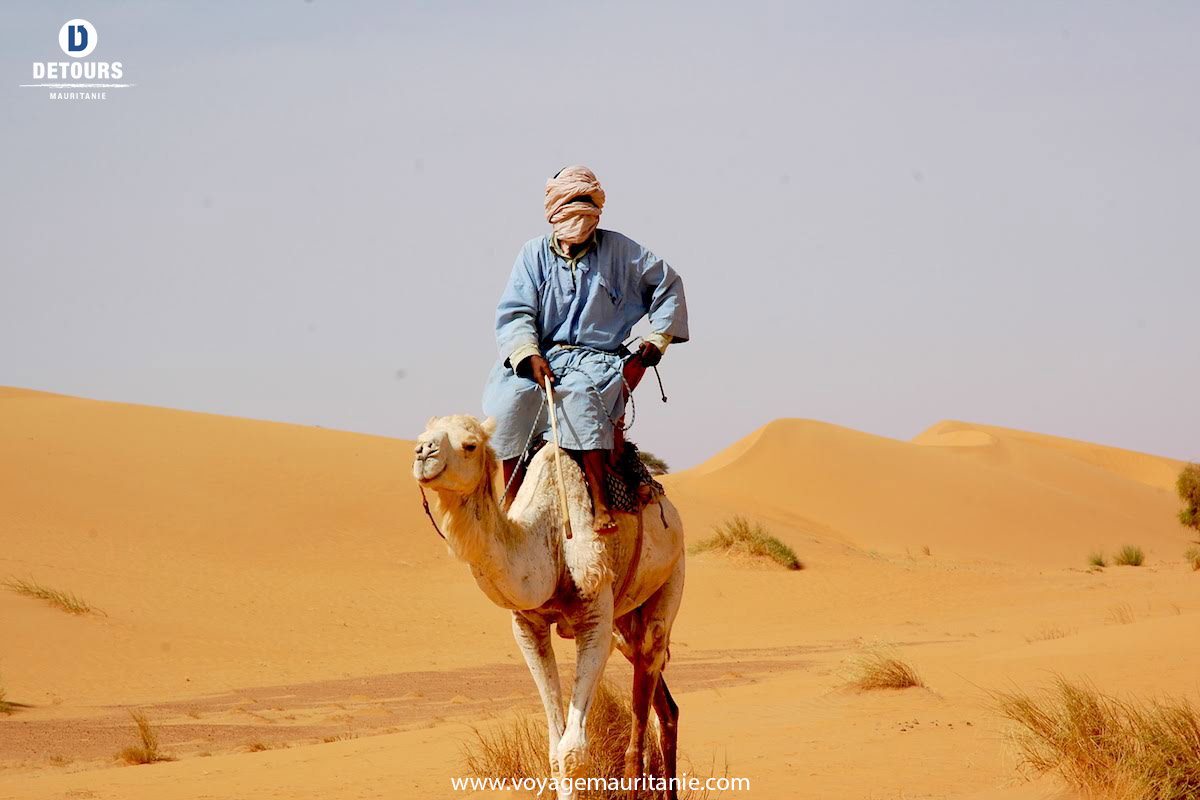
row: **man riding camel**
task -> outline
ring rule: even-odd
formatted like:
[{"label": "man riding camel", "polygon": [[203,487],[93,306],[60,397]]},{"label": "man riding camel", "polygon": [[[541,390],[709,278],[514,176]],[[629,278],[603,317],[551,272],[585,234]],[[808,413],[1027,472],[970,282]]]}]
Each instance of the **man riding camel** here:
[{"label": "man riding camel", "polygon": [[[624,411],[626,396],[640,381],[646,369],[657,365],[669,343],[689,340],[683,281],[666,262],[621,233],[596,228],[605,202],[605,192],[590,169],[576,165],[561,170],[545,184],[545,215],[553,231],[524,243],[496,311],[496,336],[500,356],[484,390],[483,410],[497,422],[491,443],[503,464],[503,477],[509,488],[505,503],[513,502],[522,476],[514,474],[531,435],[546,434],[551,427],[543,396],[546,377],[554,386],[561,446],[581,460],[592,497],[595,530],[604,533],[617,529],[605,492],[605,472]],[[634,355],[623,345],[634,325],[648,315],[651,329]]]}]

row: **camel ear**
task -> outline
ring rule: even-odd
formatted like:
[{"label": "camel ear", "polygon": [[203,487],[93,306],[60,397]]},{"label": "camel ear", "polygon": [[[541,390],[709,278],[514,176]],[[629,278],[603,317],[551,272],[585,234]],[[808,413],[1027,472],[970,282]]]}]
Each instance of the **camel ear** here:
[{"label": "camel ear", "polygon": [[496,419],[490,416],[480,424],[484,435],[490,438],[493,434],[496,428]]},{"label": "camel ear", "polygon": [[431,416],[428,420],[426,424],[426,430],[431,429],[440,418],[437,416]]}]

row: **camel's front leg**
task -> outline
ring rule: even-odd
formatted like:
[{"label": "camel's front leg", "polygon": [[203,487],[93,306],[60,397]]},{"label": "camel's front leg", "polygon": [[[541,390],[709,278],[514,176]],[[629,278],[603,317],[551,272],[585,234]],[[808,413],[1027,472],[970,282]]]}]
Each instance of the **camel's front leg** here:
[{"label": "camel's front leg", "polygon": [[613,638],[613,619],[612,592],[603,590],[571,619],[577,648],[576,675],[564,733],[558,747],[559,766],[563,775],[572,778],[581,776],[586,768],[587,754],[586,726],[588,713],[612,648]]},{"label": "camel's front leg", "polygon": [[[520,612],[513,612],[513,633],[533,678],[544,706],[547,720],[549,750],[548,755],[552,777],[561,777],[560,765],[557,759],[557,749],[564,730],[564,724],[560,680],[555,657],[551,644],[550,624],[538,616],[526,616]],[[568,800],[574,797],[573,791],[559,792],[559,797]]]}]

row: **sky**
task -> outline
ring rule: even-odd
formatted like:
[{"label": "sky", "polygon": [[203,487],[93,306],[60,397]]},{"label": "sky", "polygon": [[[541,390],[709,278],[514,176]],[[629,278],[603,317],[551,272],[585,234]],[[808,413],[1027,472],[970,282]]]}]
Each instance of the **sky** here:
[{"label": "sky", "polygon": [[[946,418],[1020,428],[1200,460],[1200,161],[1199,4],[1184,2],[509,3],[281,2],[240,3],[48,2],[0,8],[0,183],[0,385],[413,438],[432,414],[480,413],[482,385],[495,358],[494,308],[522,242],[548,231],[540,207],[545,179],[567,163],[591,165],[608,192],[602,225],[633,237],[675,266],[686,284],[692,341],[670,348],[661,369],[669,404],[648,385],[638,391],[633,439],[678,469],[696,464],[776,417],[808,417],[903,440]],[[75,16],[89,20],[99,36],[90,60],[122,62],[129,88],[111,90],[106,101],[54,101],[31,84],[32,61],[69,61],[58,47],[58,29]]]}]

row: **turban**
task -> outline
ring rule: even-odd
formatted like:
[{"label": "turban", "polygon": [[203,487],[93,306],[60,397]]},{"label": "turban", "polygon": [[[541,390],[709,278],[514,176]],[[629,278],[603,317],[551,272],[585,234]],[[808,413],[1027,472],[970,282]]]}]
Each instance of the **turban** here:
[{"label": "turban", "polygon": [[552,225],[555,236],[559,242],[566,244],[578,244],[588,239],[596,228],[605,200],[605,193],[593,172],[584,166],[569,166],[547,181],[545,192],[545,212],[547,221]]}]

